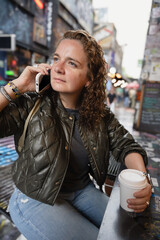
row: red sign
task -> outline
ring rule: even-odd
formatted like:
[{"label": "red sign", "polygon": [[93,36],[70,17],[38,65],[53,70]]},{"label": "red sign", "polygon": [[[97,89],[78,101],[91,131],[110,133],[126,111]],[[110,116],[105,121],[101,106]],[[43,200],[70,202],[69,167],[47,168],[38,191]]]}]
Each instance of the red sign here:
[{"label": "red sign", "polygon": [[34,0],[34,1],[41,10],[42,8],[43,10],[44,6],[41,0]]}]

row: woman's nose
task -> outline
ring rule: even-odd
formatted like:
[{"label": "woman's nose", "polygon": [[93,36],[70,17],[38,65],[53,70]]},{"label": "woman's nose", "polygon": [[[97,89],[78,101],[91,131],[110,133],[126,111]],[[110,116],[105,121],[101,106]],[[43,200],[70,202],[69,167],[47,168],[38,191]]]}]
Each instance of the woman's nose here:
[{"label": "woman's nose", "polygon": [[58,62],[58,64],[57,62],[54,68],[55,72],[58,73],[64,74],[65,70],[64,69],[64,64],[62,62]]}]

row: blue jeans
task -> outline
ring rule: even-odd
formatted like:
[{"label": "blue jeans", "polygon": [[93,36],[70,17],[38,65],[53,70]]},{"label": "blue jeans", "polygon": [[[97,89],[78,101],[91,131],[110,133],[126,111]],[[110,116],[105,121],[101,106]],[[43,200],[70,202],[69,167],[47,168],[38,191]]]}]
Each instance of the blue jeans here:
[{"label": "blue jeans", "polygon": [[21,233],[29,240],[92,240],[97,239],[98,232],[102,221],[106,206],[108,202],[108,197],[103,193],[94,187],[93,183],[91,183],[83,189],[72,193],[59,194],[54,206],[42,203],[36,200],[32,199],[25,195],[17,189],[13,193],[9,204],[10,214],[13,221]]}]

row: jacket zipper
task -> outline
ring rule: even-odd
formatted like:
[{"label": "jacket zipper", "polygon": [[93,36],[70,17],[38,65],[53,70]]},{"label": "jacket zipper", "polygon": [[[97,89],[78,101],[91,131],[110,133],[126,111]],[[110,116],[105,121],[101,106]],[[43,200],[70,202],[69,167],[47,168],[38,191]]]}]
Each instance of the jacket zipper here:
[{"label": "jacket zipper", "polygon": [[[94,157],[91,149],[90,146],[88,147],[90,152],[92,156],[92,158],[94,162],[96,168],[99,176],[100,178],[100,172],[95,159]],[[83,140],[83,138],[81,133],[81,129],[79,128],[80,135]],[[87,150],[87,147],[85,145],[84,143],[84,145]],[[93,170],[93,172],[94,172],[94,171]]]},{"label": "jacket zipper", "polygon": [[[71,148],[70,146],[68,150],[69,152],[68,158],[67,161],[68,159],[67,167],[66,168],[62,179],[58,190],[57,189],[57,193],[54,199],[53,204],[53,206],[55,202],[59,193],[64,180],[64,178],[65,178],[69,163],[70,149]],[[74,120],[72,125],[71,134],[70,136],[72,136],[73,130],[74,124],[75,126],[75,120],[73,116],[73,120]],[[71,139],[70,138],[70,142],[68,145],[71,146],[71,144],[70,143],[71,143]]]},{"label": "jacket zipper", "polygon": [[100,172],[95,159],[92,152],[91,148],[89,147],[90,152],[92,156],[94,163],[98,173],[98,174],[100,178]]}]

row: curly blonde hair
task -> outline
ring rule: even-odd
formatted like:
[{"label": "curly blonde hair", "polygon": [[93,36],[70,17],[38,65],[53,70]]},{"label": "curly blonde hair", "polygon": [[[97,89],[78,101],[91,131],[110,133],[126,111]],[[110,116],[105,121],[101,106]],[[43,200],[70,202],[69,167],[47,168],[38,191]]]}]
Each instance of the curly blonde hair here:
[{"label": "curly blonde hair", "polygon": [[84,88],[82,91],[81,95],[79,112],[80,114],[80,120],[81,124],[91,130],[92,129],[98,127],[99,124],[101,119],[104,115],[105,109],[105,101],[106,95],[105,95],[107,71],[106,67],[106,63],[103,55],[103,51],[101,47],[97,42],[87,31],[83,30],[70,30],[66,32],[65,32],[61,41],[65,39],[69,39],[76,40],[80,41],[83,46],[85,52],[87,56],[88,62],[88,76],[87,76],[90,82],[89,86]]}]

